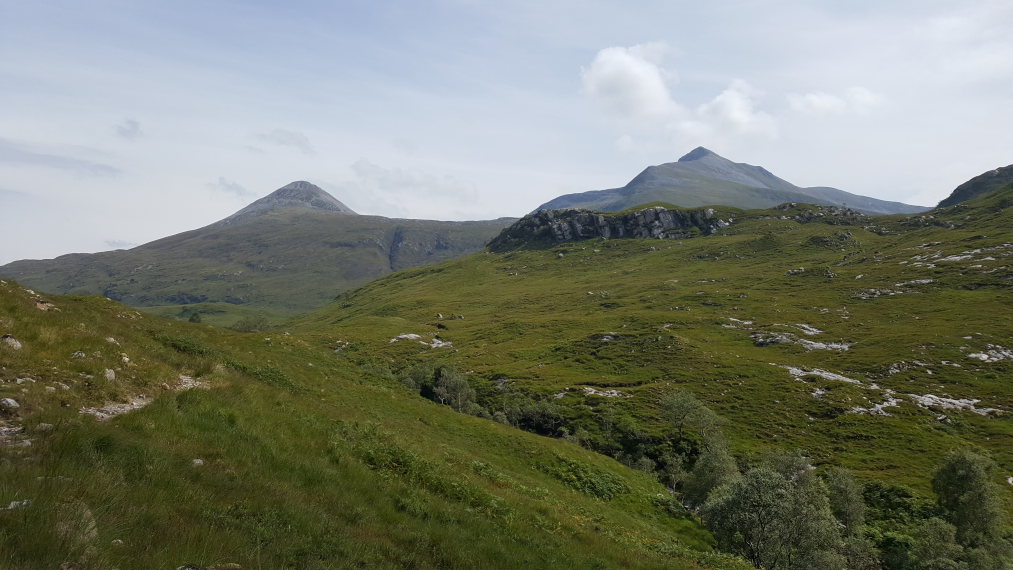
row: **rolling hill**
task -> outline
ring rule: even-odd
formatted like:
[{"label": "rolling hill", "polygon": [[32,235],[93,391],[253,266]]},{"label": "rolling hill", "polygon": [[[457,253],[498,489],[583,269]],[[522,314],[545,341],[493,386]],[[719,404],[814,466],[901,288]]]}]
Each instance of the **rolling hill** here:
[{"label": "rolling hill", "polygon": [[92,254],[68,254],[55,259],[16,261],[0,268],[0,275],[52,294],[97,294],[167,316],[190,317],[195,314],[212,324],[231,325],[243,317],[276,319],[323,305],[339,293],[399,269],[446,260],[482,249],[487,241],[513,220],[461,222],[393,219],[358,215],[315,185],[300,180],[282,188],[216,223],[129,249]]},{"label": "rolling hill", "polygon": [[579,208],[603,211],[619,211],[650,202],[664,202],[684,207],[719,205],[732,206],[746,209],[767,208],[786,202],[797,202],[844,206],[869,214],[877,215],[921,212],[929,208],[881,200],[857,195],[829,187],[798,187],[774,175],[762,167],[732,162],[703,147],[698,147],[675,162],[648,167],[624,187],[564,195],[539,206],[536,210]]},{"label": "rolling hill", "polygon": [[[998,466],[973,492],[1008,501],[1013,460],[1010,303],[1013,274],[1013,188],[1003,188],[922,215],[874,217],[835,206],[787,204],[768,210],[653,206],[616,213],[539,212],[504,229],[494,250],[386,275],[270,332],[242,333],[145,314],[105,297],[44,297],[9,280],[0,285],[0,568],[173,568],[231,570],[250,568],[749,568],[747,560],[715,551],[716,544],[767,567],[916,569],[935,559],[989,569],[1008,562],[1004,536],[992,534],[987,548],[956,541],[932,474],[952,449],[974,449]],[[756,522],[777,532],[794,562],[776,564],[741,542]],[[254,226],[273,216],[356,215],[329,211],[264,204],[254,214],[223,221],[217,231]],[[761,500],[736,507],[732,499],[751,484]],[[816,549],[801,542],[818,526],[825,533]],[[770,552],[772,535],[759,535],[764,552]],[[1001,502],[990,510],[1001,524]],[[835,511],[848,503],[857,515]]]}]

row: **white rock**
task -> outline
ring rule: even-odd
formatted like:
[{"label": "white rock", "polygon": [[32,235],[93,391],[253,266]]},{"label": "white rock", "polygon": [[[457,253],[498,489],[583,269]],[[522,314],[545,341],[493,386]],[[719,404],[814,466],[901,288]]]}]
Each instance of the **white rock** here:
[{"label": "white rock", "polygon": [[5,334],[0,340],[0,344],[8,347],[14,350],[19,350],[22,348],[22,344],[15,338],[9,334]]},{"label": "white rock", "polygon": [[9,398],[2,398],[0,401],[0,409],[7,410],[15,410],[20,408],[20,404],[16,400]]},{"label": "white rock", "polygon": [[111,381],[115,380],[116,376],[115,371],[111,369],[105,369],[104,374],[105,379],[109,381]]},{"label": "white rock", "polygon": [[192,460],[192,465],[196,467],[199,467],[204,465],[204,460],[199,458],[196,458]]}]

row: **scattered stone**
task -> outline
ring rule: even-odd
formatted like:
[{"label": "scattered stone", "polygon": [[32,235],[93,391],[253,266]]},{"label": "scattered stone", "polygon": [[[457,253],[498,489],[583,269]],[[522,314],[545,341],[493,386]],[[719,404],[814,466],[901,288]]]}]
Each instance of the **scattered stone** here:
[{"label": "scattered stone", "polygon": [[432,348],[440,348],[453,346],[451,341],[444,341],[437,337],[435,337],[432,341],[428,343],[424,341],[420,341],[421,344],[428,346]]},{"label": "scattered stone", "polygon": [[0,345],[7,347],[13,350],[18,350],[22,349],[22,343],[15,338],[10,334],[4,334],[0,340]]},{"label": "scattered stone", "polygon": [[416,334],[412,333],[405,333],[389,340],[390,343],[394,343],[400,340],[416,340],[421,338],[421,335]]},{"label": "scattered stone", "polygon": [[40,432],[49,432],[53,430],[55,426],[49,423],[38,423],[34,428],[35,431]]},{"label": "scattered stone", "polygon": [[11,398],[2,398],[0,401],[0,410],[8,411],[12,411],[16,410],[20,408],[20,404],[15,400]]},{"label": "scattered stone", "polygon": [[861,381],[838,374],[817,368],[813,369],[807,369],[799,367],[795,367],[786,365],[774,365],[786,369],[794,378],[799,379],[810,375],[819,377],[824,379],[844,382],[859,385],[863,384]]},{"label": "scattered stone", "polygon": [[633,396],[620,391],[612,389],[600,391],[592,387],[583,387],[582,389],[586,395],[592,395],[611,398],[628,398]]},{"label": "scattered stone", "polygon": [[113,337],[108,337],[104,340],[108,343],[112,344],[119,345],[119,342]]},{"label": "scattered stone", "polygon": [[82,408],[79,413],[93,416],[100,421],[106,421],[127,412],[142,408],[150,403],[150,399],[142,395],[125,403],[111,403],[101,407],[89,408]]},{"label": "scattered stone", "polygon": [[107,381],[111,381],[115,380],[116,376],[115,371],[111,369],[105,369],[104,372],[104,376]]},{"label": "scattered stone", "polygon": [[837,342],[819,342],[798,338],[796,335],[788,333],[779,333],[758,332],[750,334],[755,346],[764,347],[779,344],[786,344],[790,343],[797,344],[809,350],[824,350],[845,351],[849,350],[853,343]]},{"label": "scattered stone", "polygon": [[903,282],[896,283],[895,286],[898,287],[903,287],[907,286],[914,285],[930,284],[934,282],[934,279],[914,279],[916,280],[911,280]]},{"label": "scattered stone", "polygon": [[925,408],[935,408],[970,411],[979,415],[986,416],[1002,412],[1001,410],[993,408],[979,408],[975,405],[982,400],[976,399],[955,399],[942,397],[931,394],[923,395],[905,394],[910,398],[919,406]]},{"label": "scattered stone", "polygon": [[21,500],[17,500],[11,501],[5,510],[13,510],[30,506],[32,500],[28,499]]},{"label": "scattered stone", "polygon": [[50,301],[40,298],[35,300],[35,305],[36,309],[43,311],[48,311],[52,310],[56,311],[60,310]]},{"label": "scattered stone", "polygon": [[81,359],[86,358],[86,354],[82,351],[76,351],[69,357],[72,359]]},{"label": "scattered stone", "polygon": [[204,460],[199,458],[194,458],[191,463],[195,467],[199,467],[204,465]]},{"label": "scattered stone", "polygon": [[56,388],[52,386],[46,386],[45,389],[46,392],[55,392],[56,390]]},{"label": "scattered stone", "polygon": [[886,390],[884,393],[886,397],[885,401],[867,408],[857,407],[850,409],[845,413],[851,413],[873,415],[888,417],[892,415],[884,410],[889,407],[898,407],[901,401],[892,390]]},{"label": "scattered stone", "polygon": [[972,353],[967,356],[970,358],[975,358],[985,362],[991,363],[998,362],[1005,360],[1013,360],[1013,350],[1005,348],[999,345],[989,344],[984,352],[978,353]]},{"label": "scattered stone", "polygon": [[124,545],[124,541],[120,539],[114,539],[109,543],[113,546],[116,547],[120,547]]}]

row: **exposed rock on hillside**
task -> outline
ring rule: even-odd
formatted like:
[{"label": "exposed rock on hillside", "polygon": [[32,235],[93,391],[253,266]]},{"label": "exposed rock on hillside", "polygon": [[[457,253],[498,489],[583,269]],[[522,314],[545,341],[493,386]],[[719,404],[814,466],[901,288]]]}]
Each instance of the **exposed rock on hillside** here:
[{"label": "exposed rock on hillside", "polygon": [[307,181],[295,181],[252,203],[220,222],[225,224],[247,219],[263,213],[285,209],[303,209],[331,211],[349,214],[357,214],[355,212],[325,191],[317,186]]},{"label": "exposed rock on hillside", "polygon": [[717,217],[713,209],[682,210],[654,207],[633,212],[613,214],[595,212],[587,210],[544,210],[526,216],[506,229],[488,245],[494,251],[503,251],[526,245],[550,245],[554,243],[599,238],[684,238],[702,234],[709,234],[729,225],[732,220],[724,220]]}]

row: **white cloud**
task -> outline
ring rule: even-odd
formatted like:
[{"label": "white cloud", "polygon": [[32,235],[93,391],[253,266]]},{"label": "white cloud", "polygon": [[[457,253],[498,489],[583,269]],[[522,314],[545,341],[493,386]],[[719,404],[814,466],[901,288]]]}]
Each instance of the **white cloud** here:
[{"label": "white cloud", "polygon": [[105,240],[105,244],[112,249],[130,249],[137,246],[138,244],[134,242],[121,240],[112,239],[110,240]]},{"label": "white cloud", "polygon": [[448,175],[439,176],[427,173],[399,168],[390,168],[378,165],[365,159],[360,159],[350,166],[355,179],[337,185],[337,195],[338,199],[354,204],[357,211],[381,211],[398,216],[446,219],[453,215],[461,216],[453,208],[457,206],[466,207],[478,201],[479,193],[474,185]]},{"label": "white cloud", "polygon": [[267,133],[263,133],[256,135],[258,139],[278,146],[290,147],[298,150],[307,155],[314,153],[314,149],[306,135],[300,132],[277,128]]},{"label": "white cloud", "polygon": [[631,120],[650,119],[668,119],[682,111],[681,106],[673,99],[668,85],[675,82],[676,74],[659,66],[662,58],[669,48],[663,43],[652,43],[625,47],[609,47],[599,51],[589,67],[582,70],[583,87],[586,94],[596,100],[611,114],[621,119]]},{"label": "white cloud", "polygon": [[[651,43],[624,47],[609,47],[599,51],[589,67],[581,71],[585,94],[597,102],[611,117],[619,119],[624,129],[638,132],[641,138],[674,137],[691,144],[720,141],[741,137],[777,138],[777,121],[773,116],[759,109],[757,102],[762,93],[743,80],[733,80],[727,88],[710,100],[691,109],[676,99],[670,88],[676,81],[676,71],[661,66],[664,56],[670,51],[665,43]],[[615,147],[622,152],[630,152],[638,147],[651,148],[651,144],[635,145],[631,134],[624,132],[615,142]]]},{"label": "white cloud", "polygon": [[41,167],[72,172],[78,174],[99,177],[111,177],[119,175],[121,172],[118,168],[105,164],[85,159],[81,159],[63,154],[65,149],[57,149],[49,145],[43,148],[39,148],[34,145],[22,143],[0,138],[0,163]]},{"label": "white cloud", "polygon": [[777,123],[772,115],[756,109],[756,100],[762,93],[743,80],[734,80],[731,85],[711,101],[699,107],[697,115],[714,129],[720,132],[733,135],[757,135],[767,138],[776,138],[778,133]]},{"label": "white cloud", "polygon": [[233,181],[231,181],[223,177],[219,177],[217,181],[208,184],[207,186],[212,189],[233,194],[239,197],[251,197],[256,195],[256,193]]},{"label": "white cloud", "polygon": [[141,137],[143,133],[142,132],[140,123],[136,120],[132,119],[125,119],[123,123],[116,125],[115,130],[118,136],[128,140],[135,140]]},{"label": "white cloud", "polygon": [[787,95],[789,105],[792,110],[809,115],[838,115],[850,113],[864,114],[882,103],[883,97],[864,87],[855,86],[847,89],[842,96],[819,91],[802,94],[791,93]]}]

